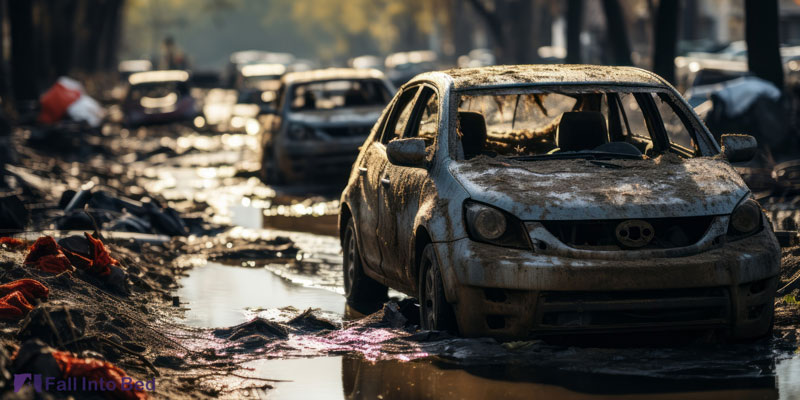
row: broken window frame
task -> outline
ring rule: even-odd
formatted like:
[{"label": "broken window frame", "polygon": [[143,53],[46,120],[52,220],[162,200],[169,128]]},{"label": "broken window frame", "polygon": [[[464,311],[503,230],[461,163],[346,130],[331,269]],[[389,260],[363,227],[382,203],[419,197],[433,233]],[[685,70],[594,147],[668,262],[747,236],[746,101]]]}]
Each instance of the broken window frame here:
[{"label": "broken window frame", "polygon": [[[652,116],[653,109],[657,112],[652,95],[656,94],[665,96],[669,99],[668,103],[686,126],[687,130],[698,148],[694,153],[684,153],[683,148],[670,146],[670,142],[659,114],[655,120],[650,120],[649,124],[656,124],[652,127],[648,126],[651,136],[653,127],[657,134],[659,143],[654,142],[654,148],[658,151],[670,150],[685,156],[713,156],[719,154],[720,148],[707,129],[700,121],[696,114],[674,90],[659,85],[596,84],[572,83],[544,83],[542,84],[511,85],[502,87],[461,89],[452,91],[449,110],[449,126],[445,133],[446,137],[441,138],[443,143],[447,143],[451,159],[463,161],[463,153],[459,151],[460,145],[456,126],[458,107],[461,96],[488,96],[545,93],[556,93],[561,94],[586,92],[590,90],[617,93],[621,92],[644,95],[650,94],[648,101],[643,98],[636,102],[644,102],[650,110],[643,110],[646,120]],[[659,130],[656,120],[662,124]]]},{"label": "broken window frame", "polygon": [[[416,100],[421,90],[422,85],[415,85],[404,89],[396,97],[397,99],[394,104],[392,110],[387,119],[385,124],[383,124],[379,142],[385,146],[390,140],[403,137],[409,126],[408,122],[411,121],[416,104]],[[411,106],[411,113],[400,135],[395,137],[395,128],[400,114],[405,110],[406,106]]]}]

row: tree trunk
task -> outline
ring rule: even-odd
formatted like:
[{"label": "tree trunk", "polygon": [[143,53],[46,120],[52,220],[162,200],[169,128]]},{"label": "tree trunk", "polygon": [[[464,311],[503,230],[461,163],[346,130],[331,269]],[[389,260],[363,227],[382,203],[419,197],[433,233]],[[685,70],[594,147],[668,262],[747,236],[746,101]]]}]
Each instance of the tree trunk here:
[{"label": "tree trunk", "polygon": [[661,0],[656,11],[656,20],[654,26],[654,40],[653,71],[671,83],[675,84],[675,67],[674,60],[676,55],[678,34],[680,3],[678,0]]},{"label": "tree trunk", "polygon": [[10,18],[11,32],[11,61],[13,93],[16,101],[37,100],[39,92],[37,85],[35,72],[32,66],[37,64],[34,39],[35,32],[33,22],[33,2],[27,1],[10,0],[7,5]]},{"label": "tree trunk", "polygon": [[509,2],[507,9],[507,20],[510,26],[510,30],[508,47],[511,54],[510,62],[514,64],[527,64],[533,62],[536,51],[533,45],[533,0],[517,0],[519,1]]},{"label": "tree trunk", "polygon": [[632,65],[631,53],[627,33],[626,22],[618,0],[602,0],[606,21],[608,36],[608,40],[612,51],[613,57],[611,63],[615,65]]},{"label": "tree trunk", "polygon": [[6,56],[7,52],[6,43],[10,43],[10,40],[7,40],[8,8],[8,0],[0,0],[0,99],[3,103],[2,106],[6,107],[8,103],[11,92],[10,67],[9,60]]},{"label": "tree trunk", "polygon": [[566,28],[567,31],[566,36],[567,47],[566,62],[572,64],[578,64],[582,62],[580,36],[582,30],[583,12],[583,0],[568,0],[567,5]]},{"label": "tree trunk", "polygon": [[784,76],[779,46],[779,30],[778,0],[745,0],[745,29],[748,52],[748,68],[756,77],[772,82],[778,89],[783,89]]},{"label": "tree trunk", "polygon": [[476,12],[485,22],[492,36],[495,55],[498,61],[505,63],[509,56],[507,48],[507,44],[503,30],[503,24],[497,13],[488,10],[481,0],[468,0]]}]

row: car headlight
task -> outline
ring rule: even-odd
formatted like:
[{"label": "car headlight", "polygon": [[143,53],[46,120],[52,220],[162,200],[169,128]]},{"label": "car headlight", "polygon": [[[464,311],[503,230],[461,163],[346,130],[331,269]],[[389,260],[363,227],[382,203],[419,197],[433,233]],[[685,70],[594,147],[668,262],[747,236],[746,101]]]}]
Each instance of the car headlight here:
[{"label": "car headlight", "polygon": [[288,137],[293,140],[309,140],[315,137],[314,131],[311,127],[301,124],[294,123],[289,126],[288,133]]},{"label": "car headlight", "polygon": [[761,206],[754,199],[747,199],[735,208],[730,218],[729,227],[729,234],[737,235],[744,235],[753,233],[761,227],[762,219]]},{"label": "car headlight", "polygon": [[468,200],[464,204],[466,226],[470,237],[476,241],[493,244],[506,247],[523,248],[528,249],[530,246],[524,226],[521,221],[509,214],[499,209],[483,204]]}]

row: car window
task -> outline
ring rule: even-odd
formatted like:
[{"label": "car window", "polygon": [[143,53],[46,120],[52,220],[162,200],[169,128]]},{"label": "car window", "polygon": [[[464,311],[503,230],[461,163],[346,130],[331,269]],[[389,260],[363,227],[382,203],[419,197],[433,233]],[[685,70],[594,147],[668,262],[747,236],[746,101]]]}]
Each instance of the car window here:
[{"label": "car window", "polygon": [[290,107],[292,111],[319,110],[327,110],[353,107],[374,106],[384,106],[389,102],[390,96],[388,89],[382,81],[375,79],[356,79],[348,80],[342,79],[298,84],[292,87],[290,95]]},{"label": "car window", "polygon": [[[522,88],[499,91],[478,90],[466,92],[459,96],[456,131],[463,153],[456,150],[456,155],[469,159],[480,155],[520,157],[575,157],[581,152],[604,153],[594,157],[630,157],[637,158],[656,157],[670,148],[665,146],[667,139],[659,126],[654,126],[659,120],[657,112],[663,113],[664,124],[672,142],[693,149],[693,144],[684,122],[674,110],[671,96],[659,97],[654,90],[646,88],[626,89],[611,87],[606,89],[561,86],[552,89],[538,88],[534,90]],[[686,157],[696,153],[678,152]]]},{"label": "car window", "polygon": [[428,88],[424,88],[418,99],[417,103],[425,102],[419,112],[419,123],[406,133],[405,137],[418,137],[424,139],[427,147],[433,146],[438,132],[438,98],[434,90]]},{"label": "car window", "polygon": [[664,125],[668,137],[671,144],[677,145],[693,151],[695,150],[695,144],[693,139],[686,126],[669,102],[669,98],[666,94],[659,95],[653,94],[655,103]]},{"label": "car window", "polygon": [[650,140],[651,136],[649,131],[641,108],[634,94],[632,93],[620,93],[619,95],[623,110],[623,115],[620,116],[623,118],[623,131],[630,135],[643,139]]},{"label": "car window", "polygon": [[416,87],[408,89],[401,94],[392,112],[389,122],[385,128],[382,143],[387,143],[393,139],[402,137],[404,131],[411,116],[414,102],[418,88]]}]

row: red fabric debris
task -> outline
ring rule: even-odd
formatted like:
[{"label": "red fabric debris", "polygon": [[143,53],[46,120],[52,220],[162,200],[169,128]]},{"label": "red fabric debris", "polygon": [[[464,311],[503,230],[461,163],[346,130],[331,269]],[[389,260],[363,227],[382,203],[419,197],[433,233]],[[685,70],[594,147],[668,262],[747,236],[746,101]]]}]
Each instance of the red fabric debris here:
[{"label": "red fabric debris", "polygon": [[39,282],[31,279],[22,279],[5,284],[0,285],[0,295],[4,295],[0,300],[0,319],[17,319],[24,316],[35,307],[31,304],[38,298],[45,298],[49,295],[49,290],[46,286]]},{"label": "red fabric debris", "polygon": [[22,240],[16,238],[6,237],[0,237],[0,246],[4,245],[7,249],[14,250],[21,250],[27,248],[27,243]]},{"label": "red fabric debris", "polygon": [[90,250],[92,255],[90,259],[79,253],[72,252],[62,247],[61,250],[69,259],[74,266],[78,268],[102,277],[110,274],[110,266],[119,264],[117,260],[111,257],[101,240],[95,238],[88,233],[84,233],[91,246]]},{"label": "red fabric debris", "polygon": [[45,285],[38,281],[31,279],[21,279],[0,285],[0,296],[3,296],[15,291],[21,292],[25,298],[31,301],[38,298],[47,298],[49,294],[49,290]]},{"label": "red fabric debris", "polygon": [[53,238],[48,236],[38,238],[30,248],[30,251],[24,261],[24,265],[31,265],[45,272],[56,273],[74,270],[69,260],[64,254]]},{"label": "red fabric debris", "polygon": [[20,292],[16,291],[0,298],[0,318],[5,319],[20,319],[34,308],[25,298]]},{"label": "red fabric debris", "polygon": [[143,391],[133,389],[129,390],[122,390],[122,378],[128,376],[125,371],[114,365],[108,362],[91,358],[79,358],[72,355],[71,353],[63,351],[53,351],[52,355],[57,362],[63,375],[63,378],[80,377],[84,377],[88,380],[93,381],[98,381],[101,379],[115,382],[117,390],[105,392],[107,398],[118,399],[135,400],[148,399],[147,393]]},{"label": "red fabric debris", "polygon": [[81,97],[81,92],[75,88],[71,88],[66,86],[60,82],[57,82],[43,94],[41,95],[40,100],[41,110],[37,120],[42,123],[52,124],[62,119],[71,105]]},{"label": "red fabric debris", "polygon": [[84,233],[87,239],[92,245],[93,253],[93,257],[91,265],[88,270],[100,276],[106,276],[110,274],[110,266],[119,264],[117,260],[111,257],[101,240],[96,239],[87,233]]}]

